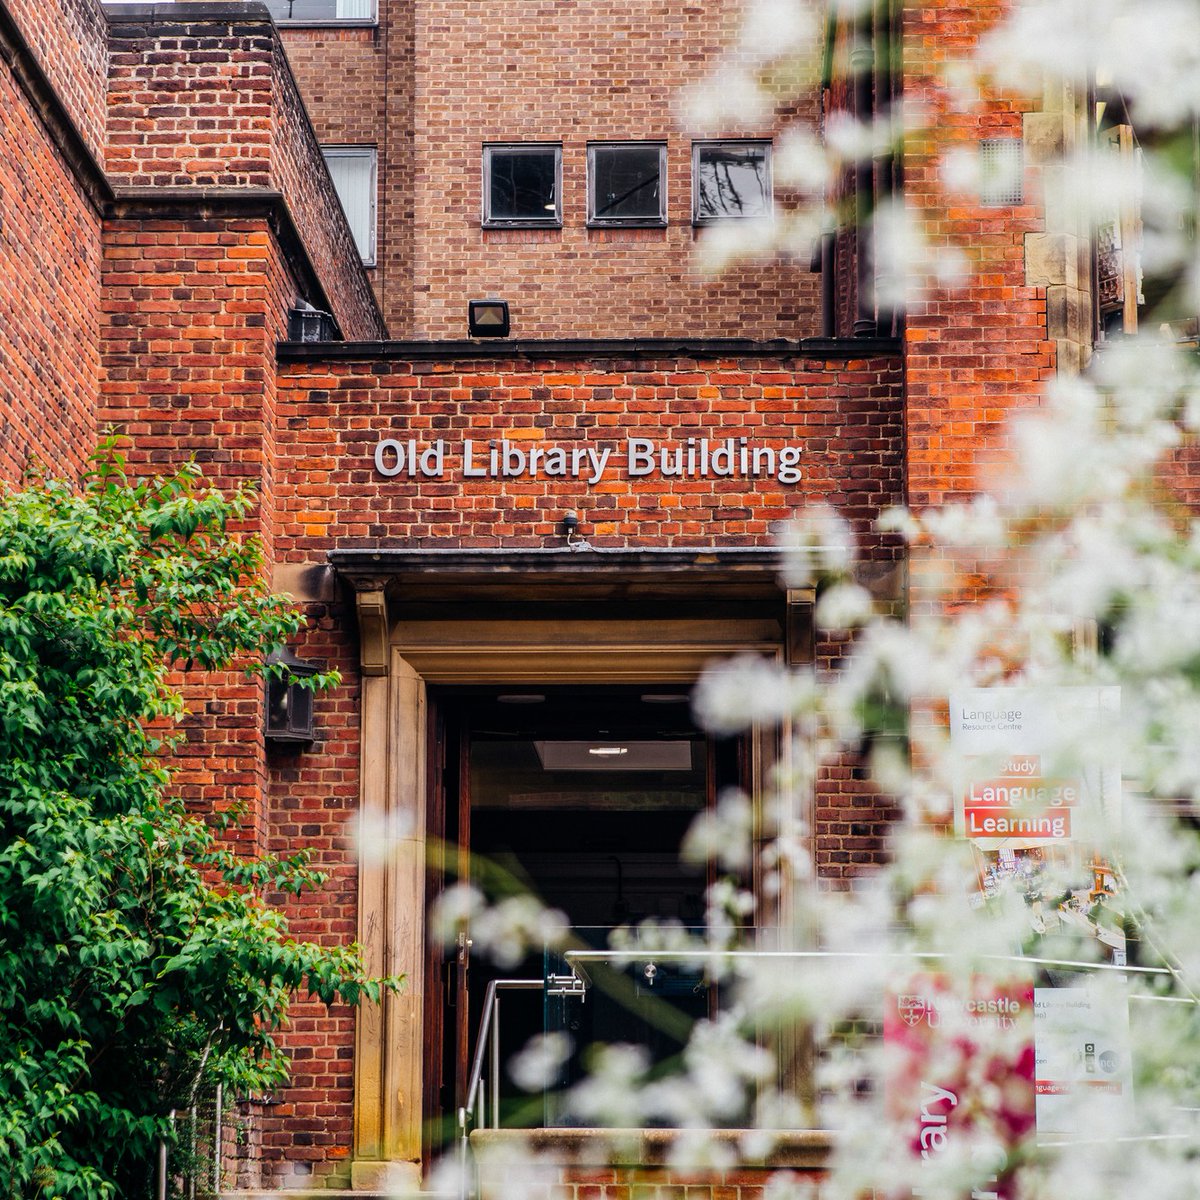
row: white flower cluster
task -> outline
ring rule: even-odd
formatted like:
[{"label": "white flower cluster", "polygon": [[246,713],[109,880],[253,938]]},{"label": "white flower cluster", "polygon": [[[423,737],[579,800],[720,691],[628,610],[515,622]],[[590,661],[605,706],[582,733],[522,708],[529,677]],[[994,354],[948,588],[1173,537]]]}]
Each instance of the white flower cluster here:
[{"label": "white flower cluster", "polygon": [[429,936],[433,941],[445,945],[452,944],[460,932],[468,933],[473,953],[487,957],[502,968],[514,968],[530,953],[541,953],[548,947],[554,948],[563,945],[568,933],[568,921],[562,912],[545,907],[536,897],[528,894],[510,895],[491,905],[479,889],[470,884],[460,883],[445,889],[431,907],[429,918]]},{"label": "white flower cluster", "polygon": [[[816,625],[849,646],[836,674],[792,670],[766,658],[736,658],[707,671],[694,697],[696,717],[717,735],[781,726],[783,754],[766,796],[729,792],[691,828],[684,851],[726,875],[708,888],[708,931],[699,937],[670,922],[624,932],[613,947],[694,949],[728,1008],[696,1024],[673,1072],[637,1045],[600,1046],[567,1102],[575,1120],[610,1127],[677,1126],[672,1164],[710,1171],[769,1154],[782,1130],[837,1127],[840,1141],[822,1197],[1008,1195],[1016,1198],[1195,1195],[1194,1113],[1200,1109],[1200,613],[1200,524],[1194,513],[1200,434],[1200,369],[1192,347],[1155,319],[1142,334],[1106,344],[1083,375],[1059,377],[1004,434],[993,474],[972,501],[916,513],[890,509],[878,529],[903,537],[920,602],[903,618],[877,610],[847,522],[830,507],[816,508],[779,532],[788,587],[817,589]],[[950,105],[978,109],[998,84],[1041,98],[1096,86],[1149,134],[1132,165],[1064,144],[1061,163],[1039,163],[1047,215],[1084,231],[1134,201],[1141,211],[1142,265],[1168,318],[1200,310],[1195,129],[1200,112],[1200,4],[1179,0],[1018,0],[972,62],[948,54],[942,75]],[[1120,762],[1120,804],[1066,804],[1093,855],[1088,862],[999,860],[987,869],[953,824],[963,765],[948,736],[947,698],[966,689],[1018,688],[1058,715],[1039,735],[1044,777],[1092,784],[1100,762]],[[1134,1104],[1088,1110],[1086,1135],[1037,1144],[1028,1098],[1029,1025],[975,1019],[987,1003],[1033,1004],[1014,977],[1077,987],[1126,1013]],[[770,113],[783,85],[779,62],[815,37],[805,8],[775,0],[754,5],[734,65],[706,114],[714,122],[735,106],[750,126]],[[846,887],[825,886],[806,852],[824,817],[813,802],[824,782],[853,763],[870,774],[858,792],[866,829],[891,824],[888,865]],[[929,239],[920,212],[892,202],[873,214],[873,240],[884,305],[902,306],[930,288],[952,289],[968,275],[966,256]],[[472,887],[449,889],[432,921],[444,939],[469,923],[476,947],[511,965],[532,946],[565,938],[564,918],[520,897],[489,905]],[[814,191],[895,143],[897,112],[864,125],[830,120],[822,143],[807,129],[779,141],[779,176]],[[946,1037],[880,1036],[881,997],[916,978],[944,994]],[[554,1077],[574,1047],[559,1035],[534,1042],[513,1064],[514,1078],[531,1089]],[[923,1109],[937,1166],[928,1172],[909,1112],[896,1113],[894,1080],[942,1080]],[[719,243],[719,253],[795,251],[798,225],[777,221]],[[1057,712],[1056,699],[1082,690],[1120,689],[1120,718]],[[938,167],[951,191],[978,186],[979,156],[959,148]],[[503,1165],[515,1196],[541,1186],[547,1165],[538,1159]],[[772,1200],[807,1195],[804,1181],[780,1171],[766,1188]],[[870,13],[870,0],[842,0],[841,15]],[[912,1030],[923,1020],[916,987],[907,999]],[[939,1121],[953,1107],[956,1138],[949,1142]],[[744,1128],[736,1139],[712,1134],[730,1124]],[[1138,970],[1110,953],[1120,943]]]}]

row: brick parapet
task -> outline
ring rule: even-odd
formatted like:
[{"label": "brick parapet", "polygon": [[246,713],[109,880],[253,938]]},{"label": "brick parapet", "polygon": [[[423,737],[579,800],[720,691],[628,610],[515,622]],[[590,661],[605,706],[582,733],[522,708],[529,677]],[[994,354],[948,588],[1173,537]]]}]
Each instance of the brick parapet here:
[{"label": "brick parapet", "polygon": [[110,66],[108,96],[108,169],[113,185],[126,197],[133,189],[144,202],[150,189],[194,189],[199,200],[235,193],[281,194],[313,270],[344,336],[359,338],[382,335],[383,323],[280,44],[279,36],[262,5],[204,4],[181,6],[119,6],[110,11]]}]

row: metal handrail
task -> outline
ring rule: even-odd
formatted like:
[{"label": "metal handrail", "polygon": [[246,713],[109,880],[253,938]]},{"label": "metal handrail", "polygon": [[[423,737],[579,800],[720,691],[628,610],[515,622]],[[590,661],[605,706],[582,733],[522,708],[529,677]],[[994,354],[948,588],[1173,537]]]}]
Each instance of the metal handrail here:
[{"label": "metal handrail", "polygon": [[[499,993],[503,990],[545,990],[544,979],[495,979],[488,982],[486,990],[480,1027],[464,1102],[457,1112],[460,1132],[459,1171],[460,1179],[460,1195],[465,1200],[467,1195],[467,1170],[471,1116],[483,1099],[481,1092],[485,1059],[490,1041],[492,1066],[491,1101],[492,1128],[499,1128],[499,1089],[501,1070],[499,1035]],[[476,1127],[481,1126],[482,1122],[476,1113]]]},{"label": "metal handrail", "polygon": [[492,1093],[492,1127],[498,1127],[499,1059],[499,1003],[498,992],[502,990],[544,990],[546,982],[542,979],[497,979],[489,981],[486,991],[478,1040],[463,1106],[459,1110],[459,1127],[465,1134],[469,1115],[476,1105],[477,1097],[481,1084],[485,1055],[490,1036],[492,1052]]},{"label": "metal handrail", "polygon": [[[570,964],[577,962],[620,960],[629,961],[673,960],[690,961],[749,959],[898,959],[941,960],[961,958],[963,956],[940,952],[913,952],[909,954],[886,952],[726,950],[674,949],[656,949],[645,947],[637,949],[566,950],[562,957]],[[1175,975],[1171,968],[1122,965],[1093,961],[1070,960],[1016,955],[985,954],[976,956],[981,960],[1006,962],[1087,970],[1104,970],[1130,974]]]}]

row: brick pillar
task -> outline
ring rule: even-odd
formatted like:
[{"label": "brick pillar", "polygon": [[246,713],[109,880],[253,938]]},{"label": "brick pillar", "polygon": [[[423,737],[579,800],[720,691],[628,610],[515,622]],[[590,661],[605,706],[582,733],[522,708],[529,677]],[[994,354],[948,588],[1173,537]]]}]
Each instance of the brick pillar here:
[{"label": "brick pillar", "polygon": [[[1027,159],[1024,171],[1024,199],[1021,203],[984,206],[978,196],[948,191],[940,174],[944,153],[954,149],[975,150],[984,138],[1021,139],[1032,102],[991,93],[969,108],[947,90],[938,73],[947,60],[971,54],[999,11],[948,0],[932,0],[904,12],[905,95],[915,109],[929,114],[929,124],[910,139],[903,168],[908,206],[919,218],[935,251],[965,251],[970,261],[970,279],[962,288],[947,288],[930,279],[924,295],[909,305],[905,338],[907,378],[907,498],[917,510],[970,496],[981,484],[981,469],[1006,454],[1004,423],[1013,411],[1038,404],[1042,383],[1056,371],[1057,347],[1047,332],[1047,282],[1036,275],[1026,279],[1025,237],[1045,232],[1045,220],[1037,195],[1042,182],[1040,167]],[[924,590],[927,566],[917,558],[913,562],[912,599],[917,610],[929,602]]]}]

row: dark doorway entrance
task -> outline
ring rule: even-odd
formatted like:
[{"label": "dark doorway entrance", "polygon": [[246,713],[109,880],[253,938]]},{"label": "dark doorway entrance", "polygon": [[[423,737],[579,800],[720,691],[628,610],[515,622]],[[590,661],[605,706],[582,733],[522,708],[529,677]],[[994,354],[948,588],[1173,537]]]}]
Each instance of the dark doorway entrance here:
[{"label": "dark doorway entrance", "polygon": [[[576,688],[460,690],[431,695],[432,730],[441,779],[431,779],[431,839],[449,846],[447,877],[462,871],[493,900],[523,890],[566,914],[576,945],[606,948],[611,929],[653,918],[698,927],[704,915],[705,870],[680,860],[680,845],[695,816],[714,802],[720,788],[744,781],[741,747],[738,742],[715,742],[695,728],[684,688]],[[439,1005],[445,1012],[428,1047],[440,1086],[437,1107],[450,1114],[461,1102],[488,980],[498,977],[542,978],[547,965],[538,951],[502,969],[480,957],[432,963],[428,1009]],[[541,992],[506,994],[502,1043],[506,1057],[549,1026],[566,1023],[578,1050],[591,1041],[647,1040],[619,1009],[596,1002],[547,1008]],[[500,1115],[512,1124],[542,1124],[542,1098],[522,1092],[505,1079]],[[673,1001],[693,1018],[706,1013],[713,997],[689,986]],[[679,1047],[677,1040],[649,1046],[652,1057],[664,1057]]]}]

